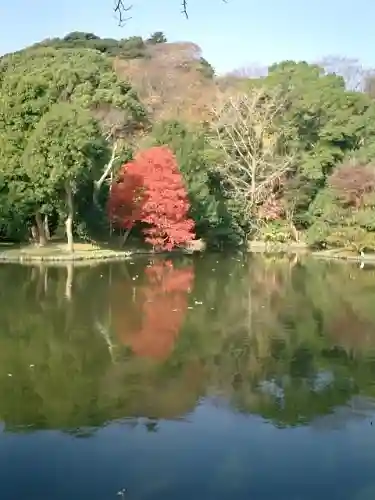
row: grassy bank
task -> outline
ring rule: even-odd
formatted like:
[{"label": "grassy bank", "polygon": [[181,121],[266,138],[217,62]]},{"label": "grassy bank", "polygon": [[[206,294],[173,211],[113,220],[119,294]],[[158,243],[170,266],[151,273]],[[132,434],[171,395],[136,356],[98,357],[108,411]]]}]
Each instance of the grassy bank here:
[{"label": "grassy bank", "polygon": [[[79,242],[74,244],[74,253],[69,252],[65,243],[56,241],[50,243],[44,247],[28,244],[0,243],[0,262],[29,263],[47,262],[56,264],[73,262],[82,264],[85,262],[117,261],[130,259],[133,255],[148,255],[152,253],[146,248],[127,248],[122,250],[110,247],[104,243],[100,244],[85,243]],[[342,249],[332,249],[317,251],[312,251],[305,243],[276,243],[257,241],[249,242],[248,249],[249,253],[287,253],[311,255],[316,258],[328,260],[343,260],[357,262],[371,263],[375,264],[375,253],[366,254],[362,256],[353,251]],[[186,250],[187,254],[192,251]]]},{"label": "grassy bank", "polygon": [[23,245],[15,244],[0,244],[0,261],[5,262],[61,262],[84,261],[125,260],[131,257],[134,252],[129,250],[116,250],[109,247],[87,243],[75,243],[73,253],[69,252],[66,244],[58,242],[53,242],[44,247],[28,244]]},{"label": "grassy bank", "polygon": [[[76,242],[74,245],[74,253],[69,251],[67,245],[64,241],[55,240],[42,247],[34,244],[26,244],[0,243],[0,262],[21,263],[36,263],[43,262],[60,264],[58,263],[80,262],[81,264],[87,261],[93,262],[110,261],[118,261],[130,259],[133,255],[152,255],[156,254],[161,255],[168,252],[154,252],[147,246],[141,244],[137,244],[121,249],[115,243],[113,246],[107,243],[99,243]],[[189,254],[202,250],[200,245],[194,246],[193,244],[185,249],[176,249],[172,253],[185,253]]]},{"label": "grassy bank", "polygon": [[344,249],[331,249],[315,251],[310,248],[306,243],[300,242],[277,243],[260,241],[251,241],[248,246],[248,251],[251,253],[291,253],[311,255],[316,258],[328,260],[342,260],[354,262],[375,264],[375,253],[370,253],[362,255],[352,250]]}]

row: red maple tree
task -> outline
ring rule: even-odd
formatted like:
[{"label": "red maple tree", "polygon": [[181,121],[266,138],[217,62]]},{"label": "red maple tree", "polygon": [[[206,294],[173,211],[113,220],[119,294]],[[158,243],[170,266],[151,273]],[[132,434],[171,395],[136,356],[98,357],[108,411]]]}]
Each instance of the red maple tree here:
[{"label": "red maple tree", "polygon": [[155,248],[165,250],[170,250],[189,241],[195,239],[194,228],[194,221],[187,216],[190,206],[185,186],[174,155],[169,148],[162,146],[148,149],[137,154],[134,161],[126,164],[122,167],[118,181],[111,190],[108,207],[109,216],[115,225],[129,229],[137,222],[146,223],[148,227],[144,228],[145,240]]},{"label": "red maple tree", "polygon": [[142,192],[143,180],[141,175],[138,175],[131,161],[122,167],[119,173],[117,181],[111,188],[107,209],[109,218],[115,226],[119,228],[130,229],[141,215],[142,204],[141,201],[143,196]]}]

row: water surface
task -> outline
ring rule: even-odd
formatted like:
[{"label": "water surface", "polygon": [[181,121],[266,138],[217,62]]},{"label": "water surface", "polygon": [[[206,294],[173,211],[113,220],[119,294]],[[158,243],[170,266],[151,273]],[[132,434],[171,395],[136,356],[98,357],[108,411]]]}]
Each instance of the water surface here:
[{"label": "water surface", "polygon": [[229,499],[270,500],[373,500],[375,496],[375,270],[370,267],[287,258],[250,258],[237,255],[138,261],[78,268],[53,268],[37,266],[0,265],[0,499],[5,500],[148,500],[225,500]]}]

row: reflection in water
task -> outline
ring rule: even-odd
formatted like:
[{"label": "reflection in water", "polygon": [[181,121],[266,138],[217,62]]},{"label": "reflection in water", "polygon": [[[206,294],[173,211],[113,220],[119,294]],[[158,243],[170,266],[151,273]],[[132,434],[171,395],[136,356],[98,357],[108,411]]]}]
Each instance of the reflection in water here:
[{"label": "reflection in water", "polygon": [[[6,494],[0,498],[113,499],[117,491],[126,486],[130,499],[200,498],[220,500],[228,498],[287,499],[302,498],[310,500],[323,496],[331,499],[374,498],[373,478],[375,463],[375,426],[371,424],[375,414],[375,271],[372,267],[359,268],[348,264],[236,256],[144,260],[92,267],[0,266],[0,301],[0,420],[3,426],[0,435],[0,480]],[[19,469],[28,470],[24,483],[16,480]],[[25,458],[32,454],[41,458],[36,463]],[[68,485],[64,479],[68,472],[72,478]]]},{"label": "reflection in water", "polygon": [[[144,273],[145,281],[140,287],[133,286],[133,300],[117,309],[113,315],[114,328],[122,344],[131,346],[132,350],[136,355],[162,360],[167,359],[173,350],[174,344],[183,322],[188,307],[188,292],[193,284],[194,274],[193,266],[189,265],[181,268],[175,268],[171,261],[160,261],[147,266]],[[131,323],[127,319],[135,316],[132,312],[133,306],[138,312],[139,325],[131,330]],[[124,282],[124,286],[130,284]]]}]

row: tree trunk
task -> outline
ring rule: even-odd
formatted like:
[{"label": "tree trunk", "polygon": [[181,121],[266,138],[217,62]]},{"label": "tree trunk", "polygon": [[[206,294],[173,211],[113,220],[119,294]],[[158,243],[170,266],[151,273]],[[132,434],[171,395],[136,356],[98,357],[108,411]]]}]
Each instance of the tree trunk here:
[{"label": "tree trunk", "polygon": [[33,224],[31,227],[31,240],[36,246],[39,242],[39,238],[38,231],[36,224]]},{"label": "tree trunk", "polygon": [[111,172],[112,175],[112,171],[114,164],[115,160],[117,159],[116,154],[117,149],[118,145],[115,141],[112,148],[112,152],[110,160],[106,166],[102,175],[99,180],[94,182],[93,201],[94,205],[98,203],[98,197],[101,187],[105,181],[108,177]]},{"label": "tree trunk", "polygon": [[[110,184],[109,193],[109,197],[111,197],[111,194],[113,186],[113,172],[111,169],[110,178]],[[113,226],[112,217],[110,217],[109,224],[109,234],[111,240],[113,233]]]},{"label": "tree trunk", "polygon": [[71,184],[67,182],[65,187],[66,191],[66,195],[67,215],[65,223],[66,228],[67,244],[68,250],[71,254],[74,252],[73,229],[73,217],[74,215],[73,196]]},{"label": "tree trunk", "polygon": [[51,237],[49,227],[48,219],[48,215],[46,214],[44,218],[44,228],[46,239],[49,241]]},{"label": "tree trunk", "polygon": [[122,239],[121,246],[122,247],[124,246],[127,240],[132,228],[132,226],[128,228],[124,234]]},{"label": "tree trunk", "polygon": [[39,211],[37,211],[35,215],[35,219],[38,232],[38,244],[41,246],[45,246],[47,243],[47,238],[45,232],[45,230],[41,215]]},{"label": "tree trunk", "polygon": [[290,228],[291,234],[295,242],[299,243],[299,233],[294,224],[293,221],[290,221]]},{"label": "tree trunk", "polygon": [[293,217],[294,213],[294,207],[291,209],[286,211],[286,220],[288,221],[290,229],[290,233],[295,242],[299,243],[299,232],[296,227],[294,223]]}]

